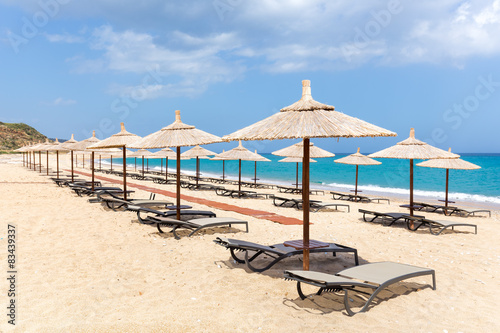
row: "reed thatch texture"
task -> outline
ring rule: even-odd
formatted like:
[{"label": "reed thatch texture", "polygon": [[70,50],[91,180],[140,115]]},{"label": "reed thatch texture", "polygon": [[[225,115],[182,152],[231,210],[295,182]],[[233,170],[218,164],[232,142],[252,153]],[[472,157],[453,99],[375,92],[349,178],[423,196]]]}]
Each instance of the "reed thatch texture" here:
[{"label": "reed thatch texture", "polygon": [[[303,158],[304,155],[303,142],[299,142],[288,147],[272,152],[273,155],[291,157]],[[336,155],[316,146],[310,141],[310,158],[322,158],[333,157]]]},{"label": "reed thatch texture", "polygon": [[181,158],[189,158],[204,157],[209,156],[216,155],[216,153],[207,149],[204,148],[198,145],[196,145],[196,146],[188,150],[181,154]]},{"label": "reed thatch texture", "polygon": [[72,134],[70,139],[62,143],[61,145],[69,151],[76,150],[80,150],[76,147],[77,148],[73,147],[79,142],[74,139],[74,134]]},{"label": "reed thatch texture", "polygon": [[360,148],[359,147],[356,153],[355,153],[339,159],[335,160],[336,163],[348,164],[353,165],[379,165],[382,163],[362,154],[359,152]]},{"label": "reed thatch texture", "polygon": [[92,145],[87,147],[89,149],[117,148],[121,148],[129,145],[141,139],[141,137],[137,135],[130,133],[126,130],[123,122],[120,123],[121,131],[99,142],[97,142]]},{"label": "reed thatch texture", "polygon": [[[429,160],[416,164],[417,166],[435,168],[449,169],[464,170],[469,170],[480,169],[481,167],[470,162],[463,160],[459,158],[448,158],[444,159],[433,159]],[[451,153],[451,148],[447,151]]]},{"label": "reed thatch texture", "polygon": [[387,136],[396,136],[396,133],[387,130],[359,119],[334,110],[334,106],[330,106],[314,101],[311,96],[310,80],[303,80],[303,94],[301,99],[297,102],[287,107],[282,109],[277,113],[265,119],[223,137],[223,140],[229,141],[242,140],[273,140],[277,139],[341,137],[364,137]]},{"label": "reed thatch texture", "polygon": [[457,158],[460,156],[432,146],[415,138],[415,132],[413,128],[411,128],[409,138],[403,141],[399,142],[395,145],[375,153],[368,155],[369,157],[376,158],[385,158],[408,159],[430,159],[453,158]]},{"label": "reed thatch texture", "polygon": [[54,144],[49,147],[47,147],[47,151],[67,151],[70,149],[65,148],[62,143],[59,142],[57,138],[56,139],[54,142]]},{"label": "reed thatch texture", "polygon": [[176,154],[172,149],[168,148],[164,148],[152,154],[151,154],[150,158],[171,158],[176,156]]},{"label": "reed thatch texture", "polygon": [[95,131],[93,131],[93,135],[89,138],[86,139],[79,142],[73,143],[70,147],[74,150],[80,150],[80,151],[84,150],[100,141],[99,139],[95,137]]},{"label": "reed thatch texture", "polygon": [[219,142],[223,141],[219,137],[195,128],[194,126],[189,125],[182,123],[179,110],[176,110],[176,118],[175,122],[165,127],[158,131],[146,136],[142,139],[129,146],[132,148],[142,148],[149,149],[171,147],[179,147],[201,145]]},{"label": "reed thatch texture", "polygon": [[256,161],[271,161],[266,158],[256,153],[252,152],[246,148],[242,146],[242,142],[240,140],[238,146],[232,149],[225,152],[220,153],[215,156],[219,159],[230,160],[235,160]]},{"label": "reed thatch texture", "polygon": [[130,153],[127,153],[127,156],[130,157],[148,157],[152,155],[153,153],[148,150],[144,149],[139,149],[141,150],[134,151]]}]

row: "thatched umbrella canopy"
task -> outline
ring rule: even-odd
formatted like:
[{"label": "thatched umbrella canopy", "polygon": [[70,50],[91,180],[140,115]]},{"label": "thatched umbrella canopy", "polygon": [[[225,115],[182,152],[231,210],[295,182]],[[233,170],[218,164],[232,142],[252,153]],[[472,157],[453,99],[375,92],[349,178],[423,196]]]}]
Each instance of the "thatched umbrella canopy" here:
[{"label": "thatched umbrella canopy", "polygon": [[136,158],[138,157],[142,157],[142,175],[144,175],[144,160],[145,156],[148,157],[152,155],[153,154],[151,151],[144,149],[139,149],[139,150],[129,153],[131,154],[126,154],[130,157],[135,157],[135,163],[134,161],[135,168],[136,170]]},{"label": "thatched umbrella canopy", "polygon": [[[464,170],[472,170],[479,169],[482,167],[461,159],[457,157],[457,158],[432,159],[416,164],[418,166],[425,167],[446,169],[446,173],[445,202],[445,207],[449,206],[448,205],[448,200],[449,178],[449,169]],[[448,152],[451,153],[451,148],[449,148]]]},{"label": "thatched umbrella canopy", "polygon": [[63,147],[70,151],[71,157],[71,169],[72,183],[74,180],[74,176],[73,155],[75,150],[79,150],[78,148],[74,148],[74,145],[78,143],[79,142],[74,139],[74,134],[72,134],[70,140],[68,140],[61,144],[62,146]]},{"label": "thatched umbrella canopy", "polygon": [[123,173],[124,195],[124,200],[127,200],[126,174],[126,146],[142,138],[137,135],[127,132],[125,129],[124,122],[120,123],[121,127],[121,131],[113,135],[108,138],[94,144],[88,147],[90,149],[118,148],[121,148],[123,152]]},{"label": "thatched umbrella canopy", "polygon": [[177,163],[176,167],[177,175],[177,185],[176,183],[177,196],[176,200],[177,212],[176,217],[180,220],[180,163],[181,157],[180,148],[184,146],[191,146],[208,144],[222,141],[219,137],[195,128],[196,127],[182,123],[179,110],[175,110],[176,118],[174,122],[158,131],[153,133],[134,143],[130,148],[137,148],[152,149],[170,147],[176,147],[176,157]]},{"label": "thatched umbrella canopy", "polygon": [[[213,156],[215,157],[210,158],[210,160],[221,160],[223,164],[222,165],[222,179],[223,181],[226,177],[225,176],[225,160],[230,160],[226,158],[222,158],[217,155]],[[223,153],[226,151],[224,150],[221,152]]]},{"label": "thatched umbrella canopy", "polygon": [[174,151],[172,149],[168,148],[164,148],[152,154],[150,158],[160,158],[161,160],[161,166],[160,173],[164,172],[163,171],[163,158],[167,159],[166,160],[165,162],[166,172],[166,181],[168,178],[168,159],[171,157],[175,157],[176,155]]},{"label": "thatched umbrella canopy", "polygon": [[356,165],[355,189],[355,201],[357,201],[358,185],[358,169],[359,165],[379,165],[382,163],[360,153],[360,149],[358,146],[357,152],[348,156],[335,160],[336,163],[338,163]]},{"label": "thatched umbrella canopy", "polygon": [[409,202],[410,215],[413,216],[413,172],[413,159],[430,159],[453,158],[457,158],[460,156],[432,146],[415,138],[415,133],[414,128],[411,128],[409,138],[381,151],[373,153],[367,156],[374,158],[385,158],[408,159],[410,160],[410,204]]},{"label": "thatched umbrella canopy", "polygon": [[56,152],[57,170],[57,177],[59,177],[59,152],[62,151],[68,151],[68,149],[63,146],[61,142],[60,144],[57,138],[56,139],[54,143],[56,144],[52,146],[47,148],[47,151],[54,151]]},{"label": "thatched umbrella canopy", "polygon": [[199,159],[200,157],[204,157],[216,155],[216,153],[214,152],[204,148],[198,145],[196,145],[196,146],[188,150],[181,154],[181,158],[191,159],[192,158],[196,158],[196,183],[197,185],[199,181],[200,171],[200,163]]},{"label": "thatched umbrella canopy", "polygon": [[36,152],[38,152],[39,158],[39,171],[41,174],[41,149],[44,145],[43,143],[39,142],[38,143],[33,145],[29,148],[33,155],[33,161],[34,171],[36,171]]},{"label": "thatched umbrella canopy", "polygon": [[217,158],[225,160],[239,160],[239,178],[238,176],[239,191],[241,191],[241,161],[244,160],[248,161],[265,160],[269,160],[258,154],[252,152],[246,148],[242,146],[241,140],[240,139],[238,146],[230,150],[221,153],[216,155]]},{"label": "thatched umbrella canopy", "polygon": [[53,147],[59,145],[59,142],[50,142],[47,137],[45,142],[40,148],[40,150],[42,150],[46,152],[46,174],[48,177],[49,171],[49,149]]},{"label": "thatched umbrella canopy", "polygon": [[255,160],[254,161],[254,183],[256,186],[257,182],[257,162],[270,162],[271,160],[257,153],[257,150],[255,150],[254,153],[256,156]]},{"label": "thatched umbrella canopy", "polygon": [[[91,137],[81,141],[80,142],[73,145],[73,146],[78,148],[83,151],[91,154],[91,162],[92,184],[92,190],[94,190],[95,170],[94,166],[95,154],[94,150],[92,149],[87,150],[88,148],[89,147],[101,141],[99,139],[95,137],[95,131],[93,131],[93,133]],[[85,161],[85,159],[82,160]],[[84,163],[83,166],[84,168]]]},{"label": "thatched umbrella canopy", "polygon": [[303,238],[302,243],[304,250],[304,269],[309,270],[309,178],[310,138],[317,137],[362,137],[395,136],[395,133],[337,111],[333,106],[320,103],[314,100],[311,95],[310,81],[305,79],[302,83],[302,98],[297,102],[280,110],[280,112],[267,118],[224,137],[226,141],[241,140],[269,140],[303,138],[304,142],[303,165],[303,189],[302,193],[303,203]]},{"label": "thatched umbrella canopy", "polygon": [[[282,159],[277,162],[294,163],[296,163],[296,184],[295,182],[296,188],[298,188],[299,182],[298,178],[299,172],[299,163],[301,163],[303,162],[303,158],[299,157],[286,157]],[[310,164],[312,162],[314,163],[318,161],[311,159],[309,160]]]},{"label": "thatched umbrella canopy", "polygon": [[[297,143],[285,148],[272,152],[273,155],[289,157],[294,158],[303,158],[304,154],[304,149],[303,145],[304,145],[303,141],[298,143]],[[336,155],[316,146],[311,142],[309,144],[309,156],[313,158],[322,158],[333,157]],[[298,161],[296,167],[296,181],[295,185],[297,189],[299,184],[298,179]]]}]

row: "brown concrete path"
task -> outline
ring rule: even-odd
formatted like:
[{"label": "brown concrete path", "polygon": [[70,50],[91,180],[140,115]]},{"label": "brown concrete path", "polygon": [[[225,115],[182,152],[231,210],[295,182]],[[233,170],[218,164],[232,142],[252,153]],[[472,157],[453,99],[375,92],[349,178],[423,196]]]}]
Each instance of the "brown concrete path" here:
[{"label": "brown concrete path", "polygon": [[[286,225],[302,225],[302,221],[298,219],[284,216],[269,212],[241,207],[201,198],[199,198],[187,195],[181,194],[181,200],[187,201],[204,205],[214,208],[223,210],[236,212],[245,215],[252,216],[257,218],[264,219]],[[134,183],[127,181],[127,186],[132,187],[153,193],[164,195],[172,198],[176,198],[176,193],[169,191],[159,189],[154,187],[150,187]],[[123,181],[95,175],[95,179],[123,185]],[[75,170],[74,173],[86,176],[91,177],[91,174]]]}]

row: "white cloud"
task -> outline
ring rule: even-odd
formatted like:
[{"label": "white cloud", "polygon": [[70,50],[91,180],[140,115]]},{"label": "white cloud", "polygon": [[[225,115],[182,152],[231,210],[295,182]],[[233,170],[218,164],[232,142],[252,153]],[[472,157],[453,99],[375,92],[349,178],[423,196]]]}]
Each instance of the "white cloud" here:
[{"label": "white cloud", "polygon": [[51,106],[67,106],[71,105],[76,104],[76,101],[71,99],[65,99],[61,97],[59,97],[49,102],[41,102],[42,105]]},{"label": "white cloud", "polygon": [[[109,26],[102,26],[94,31],[91,43],[91,48],[96,51],[102,52],[102,57],[94,60],[78,57],[67,60],[75,64],[78,73],[101,71],[110,71],[118,73],[131,73],[141,75],[138,79],[139,85],[114,87],[110,91],[115,93],[128,94],[135,92],[151,98],[166,95],[170,95],[174,92],[192,95],[202,92],[212,83],[219,82],[229,82],[235,79],[244,71],[244,67],[236,61],[226,60],[221,54],[225,52],[230,52],[240,44],[234,34],[224,33],[210,35],[204,38],[192,36],[185,33],[177,32],[172,33],[166,45],[159,44],[152,35],[145,33],[139,33],[129,30],[121,32],[116,32]],[[150,82],[145,85],[143,81]]]},{"label": "white cloud", "polygon": [[66,33],[64,34],[46,34],[48,33],[44,34],[46,38],[49,42],[53,42],[70,43],[68,44],[77,43],[83,43],[85,42],[85,38],[81,36],[71,35]]}]

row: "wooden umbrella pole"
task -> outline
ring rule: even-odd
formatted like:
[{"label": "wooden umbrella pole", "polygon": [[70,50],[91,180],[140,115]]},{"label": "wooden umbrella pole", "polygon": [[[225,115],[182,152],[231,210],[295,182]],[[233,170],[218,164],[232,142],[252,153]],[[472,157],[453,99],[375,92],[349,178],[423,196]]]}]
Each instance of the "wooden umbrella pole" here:
[{"label": "wooden umbrella pole", "polygon": [[42,167],[41,158],[41,150],[38,151],[39,155],[39,173],[40,173],[42,172],[41,167]]},{"label": "wooden umbrella pole", "polygon": [[92,183],[91,188],[93,192],[94,190],[94,182],[95,178],[94,165],[94,151],[92,151],[91,154],[91,167],[92,179]]},{"label": "wooden umbrella pole", "polygon": [[356,165],[356,171],[355,186],[355,202],[358,201],[357,193],[358,183],[358,167],[360,166]]},{"label": "wooden umbrella pole", "polygon": [[49,153],[47,149],[46,154],[46,163],[47,167],[46,174],[48,177],[49,163]]},{"label": "wooden umbrella pole", "polygon": [[102,170],[102,158],[100,154],[99,157],[99,169]]},{"label": "wooden umbrella pole", "polygon": [[168,155],[166,158],[165,167],[166,171],[166,175],[165,179],[168,180]]},{"label": "wooden umbrella pole", "polygon": [[256,187],[257,179],[257,161],[255,161],[254,164],[254,183]]},{"label": "wooden umbrella pole", "polygon": [[71,174],[72,182],[74,182],[74,174],[73,159],[73,150],[71,150]]},{"label": "wooden umbrella pole", "polygon": [[163,158],[160,158],[161,163],[160,172],[161,174],[163,171]]},{"label": "wooden umbrella pole", "polygon": [[124,195],[123,195],[125,202],[127,199],[127,194],[126,177],[126,148],[124,144],[123,149],[123,181]]},{"label": "wooden umbrella pole", "polygon": [[180,168],[181,170],[180,161],[180,157],[181,151],[180,153],[180,148],[178,145],[177,149],[176,160],[176,177],[177,175],[176,184],[176,203],[177,207],[176,212],[176,216],[177,220],[180,220],[180,187],[181,189],[180,182]]},{"label": "wooden umbrella pole", "polygon": [[410,159],[410,216],[413,216],[413,159]]},{"label": "wooden umbrella pole", "polygon": [[149,158],[146,158],[146,171],[149,172]]},{"label": "wooden umbrella pole", "polygon": [[85,167],[85,154],[82,154],[82,161],[83,159],[82,165],[83,170]]},{"label": "wooden umbrella pole", "polygon": [[137,157],[134,157],[134,171],[137,171],[136,167],[137,167],[136,163],[137,165]]},{"label": "wooden umbrella pole", "polygon": [[110,169],[112,172],[113,168],[113,158],[111,154],[110,158],[110,162],[111,166],[110,164]]},{"label": "wooden umbrella pole", "polygon": [[142,176],[144,176],[144,156],[142,156]]},{"label": "wooden umbrella pole", "polygon": [[199,179],[199,158],[200,157],[196,156],[196,185],[198,185]]},{"label": "wooden umbrella pole", "polygon": [[298,181],[299,163],[298,161],[296,164],[296,185],[295,183],[297,190],[298,188],[298,183],[299,185]]},{"label": "wooden umbrella pole", "polygon": [[223,165],[223,171],[222,180],[226,179],[225,178],[225,160],[222,161]]},{"label": "wooden umbrella pole", "polygon": [[303,163],[302,196],[303,203],[302,207],[303,211],[303,243],[304,247],[303,254],[303,270],[309,270],[309,168],[310,150],[309,152],[310,139],[306,137],[303,141],[304,150]]},{"label": "wooden umbrella pole", "polygon": [[239,182],[238,180],[239,186],[239,191],[241,191],[241,159],[239,159]]},{"label": "wooden umbrella pole", "polygon": [[449,182],[449,169],[446,169],[446,186],[445,203],[445,207],[449,206],[448,205],[448,198]]},{"label": "wooden umbrella pole", "polygon": [[57,176],[55,177],[59,178],[59,158],[58,149],[56,152],[57,169]]},{"label": "wooden umbrella pole", "polygon": [[78,167],[78,156],[79,155],[75,154],[75,167]]}]

